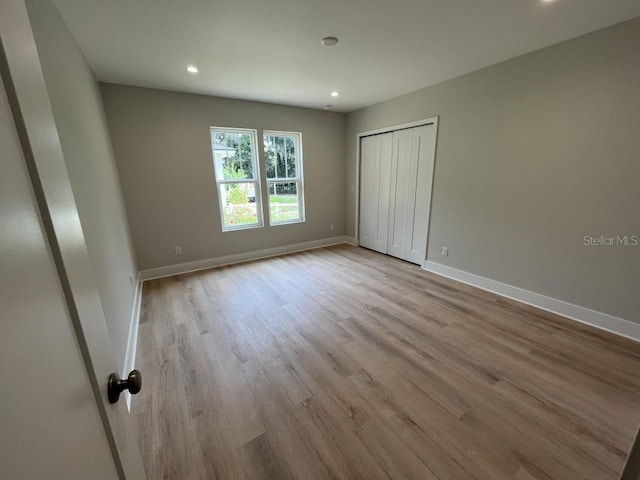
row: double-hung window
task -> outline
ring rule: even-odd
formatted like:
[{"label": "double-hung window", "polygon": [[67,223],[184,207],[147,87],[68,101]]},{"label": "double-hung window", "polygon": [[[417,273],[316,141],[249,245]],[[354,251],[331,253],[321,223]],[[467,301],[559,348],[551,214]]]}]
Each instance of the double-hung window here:
[{"label": "double-hung window", "polygon": [[218,192],[223,231],[236,230],[263,226],[263,221],[260,190],[260,177],[257,156],[257,135],[256,130],[244,129],[234,129],[218,127],[211,127],[210,131],[214,165],[214,169]]},{"label": "double-hung window", "polygon": [[302,159],[302,147],[301,134],[294,132],[264,131],[263,136],[267,184],[269,195],[269,217],[271,225],[304,222],[304,203]]}]

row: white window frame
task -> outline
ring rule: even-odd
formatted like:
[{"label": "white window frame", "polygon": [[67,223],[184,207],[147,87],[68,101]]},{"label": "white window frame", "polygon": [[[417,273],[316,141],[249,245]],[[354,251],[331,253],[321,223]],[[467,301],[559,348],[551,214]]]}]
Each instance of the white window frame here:
[{"label": "white window frame", "polygon": [[[221,127],[210,126],[210,138],[212,157],[212,163],[216,185],[219,207],[222,231],[226,232],[259,228],[264,226],[264,218],[262,205],[261,184],[261,177],[258,158],[258,137],[256,129]],[[233,133],[240,134],[249,134],[253,143],[252,156],[253,178],[249,179],[230,180],[220,179],[216,170],[215,159],[214,143],[213,132]],[[246,224],[235,226],[227,226],[225,223],[223,199],[221,195],[221,186],[227,184],[241,184],[243,183],[253,183],[257,216],[257,223],[253,224]]]},{"label": "white window frame", "polygon": [[[303,158],[302,132],[295,132],[271,130],[263,130],[263,136],[262,147],[263,157],[265,161],[265,172],[267,195],[268,199],[267,206],[269,210],[268,218],[271,226],[285,225],[299,223],[304,223],[306,220],[305,210],[304,191]],[[264,144],[264,136],[294,136],[296,156],[296,177],[284,178],[268,178],[266,175],[266,148]],[[278,221],[272,221],[271,216],[270,185],[273,183],[297,183],[298,205],[299,218],[290,220]]]}]

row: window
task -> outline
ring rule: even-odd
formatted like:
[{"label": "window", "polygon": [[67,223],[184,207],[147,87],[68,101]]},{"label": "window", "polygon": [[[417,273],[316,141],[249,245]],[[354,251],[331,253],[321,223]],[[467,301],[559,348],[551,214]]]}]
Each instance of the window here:
[{"label": "window", "polygon": [[271,225],[304,222],[304,203],[301,134],[297,133],[270,131],[264,131],[263,135],[266,170],[267,186],[269,194],[269,217]]},{"label": "window", "polygon": [[217,185],[220,207],[223,231],[235,230],[259,227],[263,225],[260,190],[260,178],[257,157],[257,135],[255,130],[211,127],[211,137],[215,176]]}]

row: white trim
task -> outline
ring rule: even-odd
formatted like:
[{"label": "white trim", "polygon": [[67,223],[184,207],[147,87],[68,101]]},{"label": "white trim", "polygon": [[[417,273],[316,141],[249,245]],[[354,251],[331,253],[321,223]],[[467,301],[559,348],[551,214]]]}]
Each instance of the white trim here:
[{"label": "white trim", "polygon": [[[140,272],[138,275],[134,296],[131,314],[129,331],[125,355],[121,377],[125,379],[129,372],[135,368],[138,334],[138,330],[140,319],[142,291],[142,282]],[[125,400],[128,411],[131,412],[131,401],[132,395],[128,392],[124,392]]]},{"label": "white trim", "polygon": [[597,328],[636,341],[640,341],[640,324],[604,313],[593,310],[497,281],[428,260],[423,264],[423,269],[473,286],[542,309]]},{"label": "white trim", "polygon": [[[270,226],[277,226],[298,223],[304,223],[306,220],[305,201],[304,186],[304,158],[303,149],[302,132],[291,132],[271,130],[262,130],[263,142],[261,142],[266,182],[268,218]],[[264,144],[264,136],[291,136],[295,138],[296,150],[296,177],[292,178],[270,178],[267,176],[266,155],[266,148]],[[269,183],[274,183],[274,196],[275,194],[275,184],[280,183],[297,183],[297,189],[299,218],[287,221],[279,221],[273,222],[271,219],[271,207]]]},{"label": "white trim", "polygon": [[428,118],[414,121],[401,124],[384,127],[377,129],[361,132],[357,134],[358,138],[365,136],[377,135],[378,134],[387,133],[399,130],[404,129],[427,125],[432,123],[437,124],[439,117],[437,116]]},{"label": "white trim", "polygon": [[[355,227],[354,232],[356,241],[359,242],[359,216],[360,194],[360,148],[361,138],[368,136],[391,132],[403,129],[411,128],[425,125],[432,124],[436,127],[436,149],[434,155],[434,179],[435,177],[435,155],[437,155],[437,149],[439,116],[436,116],[428,118],[405,123],[357,133],[356,136],[356,167],[355,190]],[[430,227],[431,214],[430,213],[429,224]],[[433,182],[432,184],[432,196],[433,194]]]},{"label": "white trim", "polygon": [[[261,175],[259,156],[258,135],[257,129],[223,127],[209,126],[209,135],[212,142],[211,146],[212,156],[212,168],[213,168],[220,214],[221,228],[224,233],[255,228],[259,228],[265,226],[264,217],[264,209],[262,204]],[[217,166],[215,156],[213,134],[215,132],[230,133],[250,135],[252,146],[253,178],[249,179],[227,180],[218,178]],[[254,183],[254,195],[258,222],[254,224],[244,224],[237,226],[228,226],[225,224],[224,209],[221,193],[221,186],[231,184],[239,184],[242,183]]]},{"label": "white trim", "polygon": [[359,216],[360,194],[360,154],[361,156],[360,150],[361,138],[358,133],[356,140],[356,166],[355,189],[355,220],[354,237],[359,244]]},{"label": "white trim", "polygon": [[358,242],[357,238],[345,236],[344,239],[344,243],[354,246],[359,246],[359,242]]},{"label": "white trim", "polygon": [[168,266],[145,270],[140,272],[140,279],[144,281],[197,271],[221,266],[244,262],[291,253],[351,242],[353,238],[341,236],[277,247],[244,253],[212,258]]}]

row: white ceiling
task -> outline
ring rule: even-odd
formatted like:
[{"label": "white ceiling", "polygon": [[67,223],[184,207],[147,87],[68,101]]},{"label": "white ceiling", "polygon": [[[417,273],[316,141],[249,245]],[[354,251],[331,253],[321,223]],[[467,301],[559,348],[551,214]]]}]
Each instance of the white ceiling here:
[{"label": "white ceiling", "polygon": [[[409,92],[568,39],[635,17],[640,15],[640,0],[455,0],[54,0],[67,24],[80,45],[100,81],[319,108],[332,103],[336,111],[349,111]],[[321,39],[330,35],[340,38],[338,46],[328,48],[321,45]],[[196,64],[200,74],[190,75],[185,70],[186,64]],[[338,99],[329,97],[332,90],[340,91]]]}]

